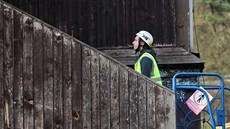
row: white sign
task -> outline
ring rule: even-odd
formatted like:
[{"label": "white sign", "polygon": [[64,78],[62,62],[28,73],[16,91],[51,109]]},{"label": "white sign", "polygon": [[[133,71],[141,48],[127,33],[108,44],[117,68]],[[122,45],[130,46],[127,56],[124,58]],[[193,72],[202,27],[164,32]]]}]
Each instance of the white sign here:
[{"label": "white sign", "polygon": [[[198,90],[196,90],[192,95],[186,102],[187,106],[197,115],[200,113],[207,104],[207,101],[205,96],[204,93]],[[209,102],[210,101],[214,98],[206,91],[205,91],[207,94],[209,98]],[[204,90],[201,86],[200,88]]]}]

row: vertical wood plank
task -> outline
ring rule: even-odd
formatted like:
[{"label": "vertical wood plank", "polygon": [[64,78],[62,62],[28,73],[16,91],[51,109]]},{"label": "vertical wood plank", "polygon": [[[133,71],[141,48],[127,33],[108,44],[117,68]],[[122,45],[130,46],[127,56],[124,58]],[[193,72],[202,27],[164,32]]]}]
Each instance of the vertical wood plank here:
[{"label": "vertical wood plank", "polygon": [[128,99],[129,94],[128,87],[129,89],[128,84],[128,72],[124,67],[120,67],[119,70],[119,77],[120,93],[120,129],[129,129],[129,97]]},{"label": "vertical wood plank", "polygon": [[13,36],[13,13],[12,8],[4,4],[4,13],[3,17],[4,21],[4,31],[3,29],[4,36],[4,45],[3,43],[4,48],[3,59],[4,59],[3,64],[4,82],[3,86],[4,90],[4,106],[5,124],[7,128],[14,128],[14,124],[13,117],[14,119],[13,108],[13,76],[14,66],[13,53],[14,55]]},{"label": "vertical wood plank", "polygon": [[[128,14],[130,14],[128,9],[129,5],[128,0],[126,3],[126,0],[119,0],[118,2],[117,0],[116,7],[116,23],[117,33],[116,31],[117,35],[116,34],[117,38],[116,36],[117,40],[117,44],[118,46],[125,43],[126,45],[126,32],[125,34],[126,30],[126,27],[130,25],[128,23],[129,19],[127,17],[131,16]],[[126,4],[127,2],[127,6]]]},{"label": "vertical wood plank", "polygon": [[[72,1],[70,9],[71,12],[72,10],[72,15],[71,16],[73,20],[71,26],[72,24],[72,30],[71,35],[76,38],[79,39],[80,37],[78,36],[78,32],[79,26],[78,28],[79,24],[78,26],[78,20],[80,16],[77,14],[79,13],[78,10],[80,7],[79,2],[81,1],[77,0],[79,1],[71,0]],[[54,23],[56,22],[55,20]],[[53,0],[55,1],[57,0]],[[95,42],[96,44],[96,41]]]},{"label": "vertical wood plank", "polygon": [[24,100],[23,98],[24,104],[24,129],[29,129],[33,128],[34,124],[34,115],[33,117],[34,111],[34,104],[33,100],[34,96],[33,91],[33,50],[32,52],[33,46],[33,22],[32,18],[29,17],[25,15],[23,17],[23,26],[24,24],[23,33],[23,40],[24,38],[23,45],[23,82],[24,86],[23,93]]},{"label": "vertical wood plank", "polygon": [[66,8],[67,6],[67,14],[68,24],[67,22],[68,28],[68,35],[69,33],[72,37],[73,35],[73,26],[74,28],[73,23],[74,23],[73,20],[76,16],[72,15],[74,14],[76,10],[74,10],[78,7],[74,7],[73,1],[75,0],[67,0],[66,3],[67,3]]},{"label": "vertical wood plank", "polygon": [[48,14],[49,18],[49,22],[48,23],[53,26],[55,26],[57,21],[58,11],[62,11],[60,10],[58,10],[57,0],[49,0],[49,3],[48,1],[47,5],[49,8]]},{"label": "vertical wood plank", "polygon": [[138,76],[138,114],[139,118],[138,116],[139,120],[139,129],[147,129],[147,89],[146,80],[142,77]]},{"label": "vertical wood plank", "polygon": [[71,45],[71,41],[68,36],[64,36],[63,43],[63,90],[64,108],[64,129],[72,129],[72,111],[71,94],[71,89],[72,85],[71,78]]},{"label": "vertical wood plank", "polygon": [[175,101],[175,97],[173,93],[169,91],[165,90],[164,91],[164,98],[165,102],[164,105],[165,113],[164,118],[165,124],[164,122],[165,126],[165,129],[170,129],[168,128],[176,129],[176,116],[175,105],[176,105]]},{"label": "vertical wood plank", "polygon": [[156,0],[147,0],[146,4],[146,8],[147,18],[148,19],[146,25],[147,23],[148,29],[148,31],[152,34],[154,41],[156,37],[156,35],[155,37],[157,31],[159,31],[155,29],[156,26],[155,25],[157,21],[156,16],[155,18],[155,14],[157,10],[155,10],[156,4],[155,6],[156,2],[155,4],[156,1],[159,2]]},{"label": "vertical wood plank", "polygon": [[[106,1],[107,14],[105,15],[107,15],[106,20],[106,27],[108,28],[106,34],[106,36],[108,40],[107,42],[109,42],[115,46],[119,46],[116,44],[118,43],[116,39],[116,36],[114,35],[117,31],[116,18],[115,19],[116,13],[116,0],[109,0],[111,1]],[[106,44],[107,47],[110,44]]]},{"label": "vertical wood plank", "polygon": [[134,39],[136,33],[138,33],[135,31],[139,31],[134,27],[136,27],[135,24],[136,19],[135,14],[135,0],[124,0],[125,4],[125,6],[123,5],[125,7],[123,7],[125,11],[125,13],[123,10],[123,15],[127,16],[126,17],[126,21],[124,25],[122,26],[127,28],[126,29],[126,31],[125,29],[123,33],[126,32],[126,40],[123,39],[122,41],[117,41],[121,43],[120,45],[129,46],[133,44],[131,44],[133,40],[133,37]]},{"label": "vertical wood plank", "polygon": [[111,82],[110,86],[111,90],[111,99],[110,97],[111,105],[111,129],[119,129],[119,64],[113,61],[110,61],[110,66],[111,70],[110,75]]},{"label": "vertical wood plank", "polygon": [[[79,22],[78,20],[79,26],[79,39],[84,42],[87,43],[89,42],[88,36],[89,38],[88,31],[88,26],[89,22],[87,20],[87,11],[88,7],[87,9],[88,5],[87,7],[88,0],[80,0],[79,10],[78,10],[80,14],[78,15],[79,17]],[[82,22],[82,21],[86,21],[87,22]]]},{"label": "vertical wood plank", "polygon": [[156,126],[156,118],[155,118],[157,110],[156,112],[155,108],[155,100],[154,87],[151,81],[147,81],[147,129],[157,129]]},{"label": "vertical wood plank", "polygon": [[67,8],[69,8],[65,5],[67,5],[67,2],[62,0],[58,0],[58,5],[60,10],[59,13],[60,16],[58,17],[59,19],[58,20],[59,24],[58,29],[59,29],[67,33],[67,25],[68,21],[65,19],[69,19],[67,17]]},{"label": "vertical wood plank", "polygon": [[91,121],[92,121],[91,114],[92,114],[91,105],[92,99],[91,80],[90,66],[91,62],[90,49],[84,46],[83,48],[82,63],[82,98],[83,105],[82,112],[82,120],[83,128],[86,129],[90,129],[92,128]]},{"label": "vertical wood plank", "polygon": [[158,43],[165,43],[164,40],[164,28],[165,30],[164,25],[163,12],[164,10],[163,5],[163,1],[165,0],[156,0],[154,1],[154,5],[155,19],[158,21],[155,24],[155,42]]},{"label": "vertical wood plank", "polygon": [[53,52],[54,54],[53,45],[53,32],[51,28],[44,26],[43,36],[44,52],[44,128],[47,129],[51,129],[54,127],[53,122],[54,121],[53,116],[53,112],[54,108],[53,105],[54,99],[53,101],[54,83],[54,78],[53,74],[54,70],[54,57]]},{"label": "vertical wood plank", "polygon": [[[4,23],[3,16],[4,10],[3,5],[0,1],[0,85],[3,87],[4,85],[3,80],[4,82],[3,77],[4,77],[3,74],[3,63],[4,59],[3,61],[4,45],[4,40],[3,33],[4,35],[3,31]],[[4,128],[4,119],[3,108],[3,104],[4,96],[3,98],[4,89],[5,88],[0,88],[0,95],[1,93],[0,98],[0,128]]]},{"label": "vertical wood plank", "polygon": [[128,77],[129,85],[129,93],[130,91],[129,95],[130,103],[129,101],[130,108],[129,113],[130,111],[130,128],[133,129],[138,129],[138,125],[139,127],[138,122],[138,92],[137,88],[138,90],[137,83],[137,75],[133,72],[129,72],[129,79]]},{"label": "vertical wood plank", "polygon": [[87,0],[87,13],[88,29],[88,42],[86,42],[92,46],[95,46],[95,43],[97,39],[96,36],[97,36],[96,31],[97,33],[96,29],[97,31],[96,20],[97,16],[96,11],[96,4],[97,6],[96,2],[98,1],[92,0]]},{"label": "vertical wood plank", "polygon": [[78,7],[76,12],[77,18],[76,22],[77,26],[79,29],[78,28],[76,34],[77,32],[77,38],[82,41],[83,41],[82,38],[82,29],[83,31],[82,26],[82,21],[81,23],[82,19],[81,13],[82,9],[82,4],[81,0],[77,1],[77,7]]},{"label": "vertical wood plank", "polygon": [[72,89],[72,101],[73,119],[73,129],[81,129],[82,127],[82,84],[81,80],[82,76],[82,48],[81,44],[76,42],[77,41],[72,41],[72,73],[72,80],[73,84]]},{"label": "vertical wood plank", "polygon": [[[97,35],[95,36],[97,36],[97,40],[95,46],[99,46],[100,42],[102,42],[102,33],[101,33],[103,28],[102,27],[102,23],[101,25],[102,19],[101,20],[102,16],[103,15],[97,15],[96,24],[97,22],[96,27],[97,25],[97,30],[96,31]],[[99,1],[96,3],[96,7],[97,9],[96,10],[97,14],[101,14],[101,9],[102,11],[101,5],[101,1]]]},{"label": "vertical wood plank", "polygon": [[63,129],[63,99],[62,97],[63,91],[62,82],[63,84],[62,75],[62,71],[63,73],[62,66],[63,68],[62,64],[63,54],[62,56],[63,37],[59,32],[55,31],[53,32],[53,36],[54,54],[54,103],[53,101],[54,105],[54,128]]},{"label": "vertical wood plank", "polygon": [[13,84],[14,90],[13,88],[14,100],[15,104],[14,105],[14,123],[16,128],[23,128],[23,89],[23,68],[23,61],[22,63],[23,57],[23,42],[22,19],[22,14],[19,12],[14,10],[14,74],[14,80]]},{"label": "vertical wood plank", "polygon": [[99,53],[97,52],[94,51],[96,50],[91,50],[91,73],[92,89],[92,128],[95,129],[100,129],[100,118],[101,120],[100,115],[100,87],[99,78],[100,80],[99,75]]},{"label": "vertical wood plank", "polygon": [[170,1],[165,0],[163,5],[165,12],[164,10],[164,15],[163,19],[165,20],[165,28],[164,26],[165,30],[164,29],[165,33],[164,31],[165,35],[165,43],[171,43],[175,44],[176,40],[175,42],[176,38],[175,40],[176,35],[174,34],[176,34],[175,29],[175,21],[176,23],[175,16],[175,2],[174,0],[170,0]]},{"label": "vertical wood plank", "polygon": [[190,1],[179,0],[175,0],[175,15],[176,21],[175,25],[176,29],[176,36],[177,44],[180,46],[185,46],[182,48],[186,48],[184,49],[189,50],[189,46],[190,47],[188,42],[189,40],[189,26],[188,28],[189,24],[189,20],[188,16],[189,8],[189,4],[188,2]]},{"label": "vertical wood plank", "polygon": [[101,8],[100,6],[101,10],[100,14],[101,16],[101,22],[99,24],[101,25],[102,29],[99,33],[101,33],[102,41],[101,39],[100,43],[103,47],[104,45],[105,47],[106,41],[107,43],[107,39],[106,35],[107,31],[105,30],[107,30],[106,23],[106,17],[107,11],[106,4],[106,0],[100,0],[100,4]]},{"label": "vertical wood plank", "polygon": [[145,17],[146,13],[145,6],[147,1],[145,0],[137,0],[139,1],[135,1],[135,13],[134,11],[135,15],[135,25],[136,31],[141,31],[139,30],[147,29],[146,27],[146,23],[144,23],[148,21],[144,18],[147,18]]},{"label": "vertical wood plank", "polygon": [[43,103],[44,97],[43,99],[44,92],[43,94],[44,89],[43,80],[44,82],[43,71],[43,52],[44,54],[43,45],[43,26],[40,22],[36,21],[35,20],[33,24],[34,26],[34,31],[33,46],[33,65],[34,85],[34,123],[35,121],[34,126],[38,128],[44,128],[43,125],[44,125],[43,114]]},{"label": "vertical wood plank", "polygon": [[99,79],[100,87],[100,97],[101,103],[100,101],[101,117],[101,129],[109,129],[110,127],[110,78],[109,74],[110,74],[109,60],[102,55],[101,54],[99,58],[100,60],[100,64],[99,68],[100,68],[99,72],[100,80]]},{"label": "vertical wood plank", "polygon": [[164,89],[159,87],[155,85],[154,86],[155,102],[155,113],[156,111],[155,115],[156,113],[155,117],[156,123],[155,121],[156,125],[156,128],[159,129],[163,129],[164,127],[164,117],[165,113],[164,104],[165,100],[164,99]]}]

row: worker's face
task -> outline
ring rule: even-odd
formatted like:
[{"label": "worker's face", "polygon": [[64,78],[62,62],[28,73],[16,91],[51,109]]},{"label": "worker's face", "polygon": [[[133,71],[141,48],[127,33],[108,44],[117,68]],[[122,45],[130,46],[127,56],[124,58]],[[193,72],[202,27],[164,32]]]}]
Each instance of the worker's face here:
[{"label": "worker's face", "polygon": [[132,43],[134,50],[137,50],[139,45],[139,37],[137,35],[134,39],[134,41]]}]

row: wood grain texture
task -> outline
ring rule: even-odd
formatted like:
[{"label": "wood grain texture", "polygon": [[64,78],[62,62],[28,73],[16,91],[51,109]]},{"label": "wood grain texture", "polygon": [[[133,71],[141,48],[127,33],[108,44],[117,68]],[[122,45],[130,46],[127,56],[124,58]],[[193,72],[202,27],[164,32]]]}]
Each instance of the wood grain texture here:
[{"label": "wood grain texture", "polygon": [[14,73],[13,91],[14,96],[13,98],[15,103],[14,110],[14,117],[15,127],[19,129],[19,128],[23,128],[23,120],[24,122],[23,113],[23,61],[23,36],[22,25],[23,27],[22,18],[22,13],[19,12],[14,10],[14,71],[13,75]]},{"label": "wood grain texture", "polygon": [[[51,28],[44,26],[43,33],[43,40],[44,56],[43,58],[44,62],[43,67],[44,75],[44,103],[44,128],[46,129],[53,128],[54,126],[53,121],[54,121],[53,117],[54,113],[54,106],[53,104],[54,100],[53,95],[54,97],[54,47],[53,36],[53,32]],[[50,122],[51,121],[53,122]]]},{"label": "wood grain texture", "polygon": [[23,92],[24,97],[23,95],[24,101],[23,99],[24,105],[24,127],[25,129],[29,129],[33,128],[34,124],[34,115],[33,117],[34,111],[34,101],[33,80],[33,45],[34,37],[33,32],[34,28],[33,24],[33,20],[32,18],[25,15],[23,17],[23,58],[23,81],[24,85]]},{"label": "wood grain texture", "polygon": [[[169,127],[169,124],[173,124],[172,116],[175,112],[175,107],[173,107],[174,98],[164,98],[167,96],[173,96],[173,93],[154,83],[148,78],[138,73],[121,63],[107,55],[62,32],[23,12],[16,10],[5,4],[0,4],[0,43],[0,84],[4,87],[0,89],[1,96],[0,97],[0,127],[4,129],[9,128],[21,128],[30,129],[34,127],[48,129],[52,128],[59,129],[76,129],[80,128],[87,129],[132,129],[152,129],[157,128],[161,129]],[[109,20],[108,18],[118,10],[102,10],[106,24]],[[123,3],[113,1],[108,7],[113,7],[118,3],[124,7]],[[108,1],[101,1],[100,5],[106,5]],[[171,51],[184,52],[179,49],[171,49]],[[142,5],[149,11],[146,2]],[[121,54],[125,56],[126,52],[122,50]],[[92,6],[91,11],[97,8]],[[135,5],[129,5],[132,9]],[[86,25],[80,25],[83,29]],[[97,27],[92,24],[91,28]],[[97,20],[92,17],[92,21]],[[85,1],[81,1],[83,5]],[[88,13],[84,11],[80,13]],[[72,16],[72,13],[67,14]],[[141,16],[143,14],[137,13]],[[86,9],[86,7],[81,8]]]},{"label": "wood grain texture", "polygon": [[[4,65],[3,66],[4,57],[3,59],[4,47],[4,34],[3,36],[4,32],[4,27],[3,29],[4,24],[3,21],[4,23],[3,16],[4,8],[2,3],[0,3],[0,85],[3,87],[4,85],[3,79],[4,79],[3,71]],[[4,128],[4,102],[3,104],[4,98],[2,94],[4,94],[4,89],[5,88],[0,88],[0,95],[1,93],[0,100],[0,128]]]},{"label": "wood grain texture", "polygon": [[[49,24],[77,38],[91,46],[99,48],[104,47],[123,47],[130,46],[135,35],[138,31],[142,30],[146,30],[153,34],[154,39],[155,43],[162,45],[167,44],[179,44],[176,40],[178,36],[176,34],[180,35],[183,33],[176,33],[177,27],[176,21],[178,20],[187,18],[187,12],[178,12],[177,10],[184,7],[186,5],[176,4],[174,0],[169,1],[149,0],[118,0],[120,1],[113,0],[109,1],[103,0],[96,1],[92,0],[67,0],[69,1],[61,0],[58,1],[50,0],[30,1],[26,0],[20,0],[19,2],[14,0],[4,0],[30,14],[35,16]],[[181,40],[180,44],[186,46],[184,45],[189,43],[185,40]],[[183,18],[179,17],[176,18],[177,15],[184,16]],[[185,38],[189,36],[184,34]],[[188,25],[188,21],[186,21]]]},{"label": "wood grain texture", "polygon": [[34,89],[33,87],[34,93],[34,113],[37,115],[34,115],[34,125],[39,128],[43,128],[44,122],[43,109],[44,109],[43,105],[44,99],[43,93],[44,89],[44,74],[43,65],[44,65],[43,61],[44,47],[42,41],[43,43],[43,26],[40,22],[34,21],[33,23],[34,29],[33,36],[34,34],[33,41],[31,42],[33,45],[33,81]]}]

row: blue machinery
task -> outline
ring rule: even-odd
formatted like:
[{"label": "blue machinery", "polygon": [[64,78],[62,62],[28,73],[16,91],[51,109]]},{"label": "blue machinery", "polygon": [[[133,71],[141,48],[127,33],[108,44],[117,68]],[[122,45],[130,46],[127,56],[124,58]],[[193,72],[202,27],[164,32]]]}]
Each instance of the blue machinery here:
[{"label": "blue machinery", "polygon": [[[205,128],[203,126],[203,129],[216,129],[218,127],[223,127],[220,129],[225,129],[225,118],[230,116],[226,115],[225,114],[225,100],[224,95],[226,91],[230,91],[230,88],[225,87],[224,82],[224,81],[221,75],[215,73],[211,73],[189,72],[184,72],[182,73],[178,73],[172,78],[173,87],[172,87],[175,94],[176,108],[176,123],[177,129],[188,129],[192,128],[195,129],[200,128],[201,128],[202,124],[206,124]],[[192,91],[192,93],[196,91],[196,90],[201,91],[205,97],[207,106],[202,110],[200,114],[196,115],[193,111],[189,109],[187,104],[185,103],[192,94],[186,96],[187,93]],[[212,82],[218,83],[216,84],[205,84],[204,78],[210,78],[214,80],[216,80]],[[210,102],[208,96],[207,92],[213,93],[212,94],[213,98]],[[202,114],[206,114],[205,115],[202,119]],[[192,127],[195,123],[198,124],[194,127],[195,126]]]}]

